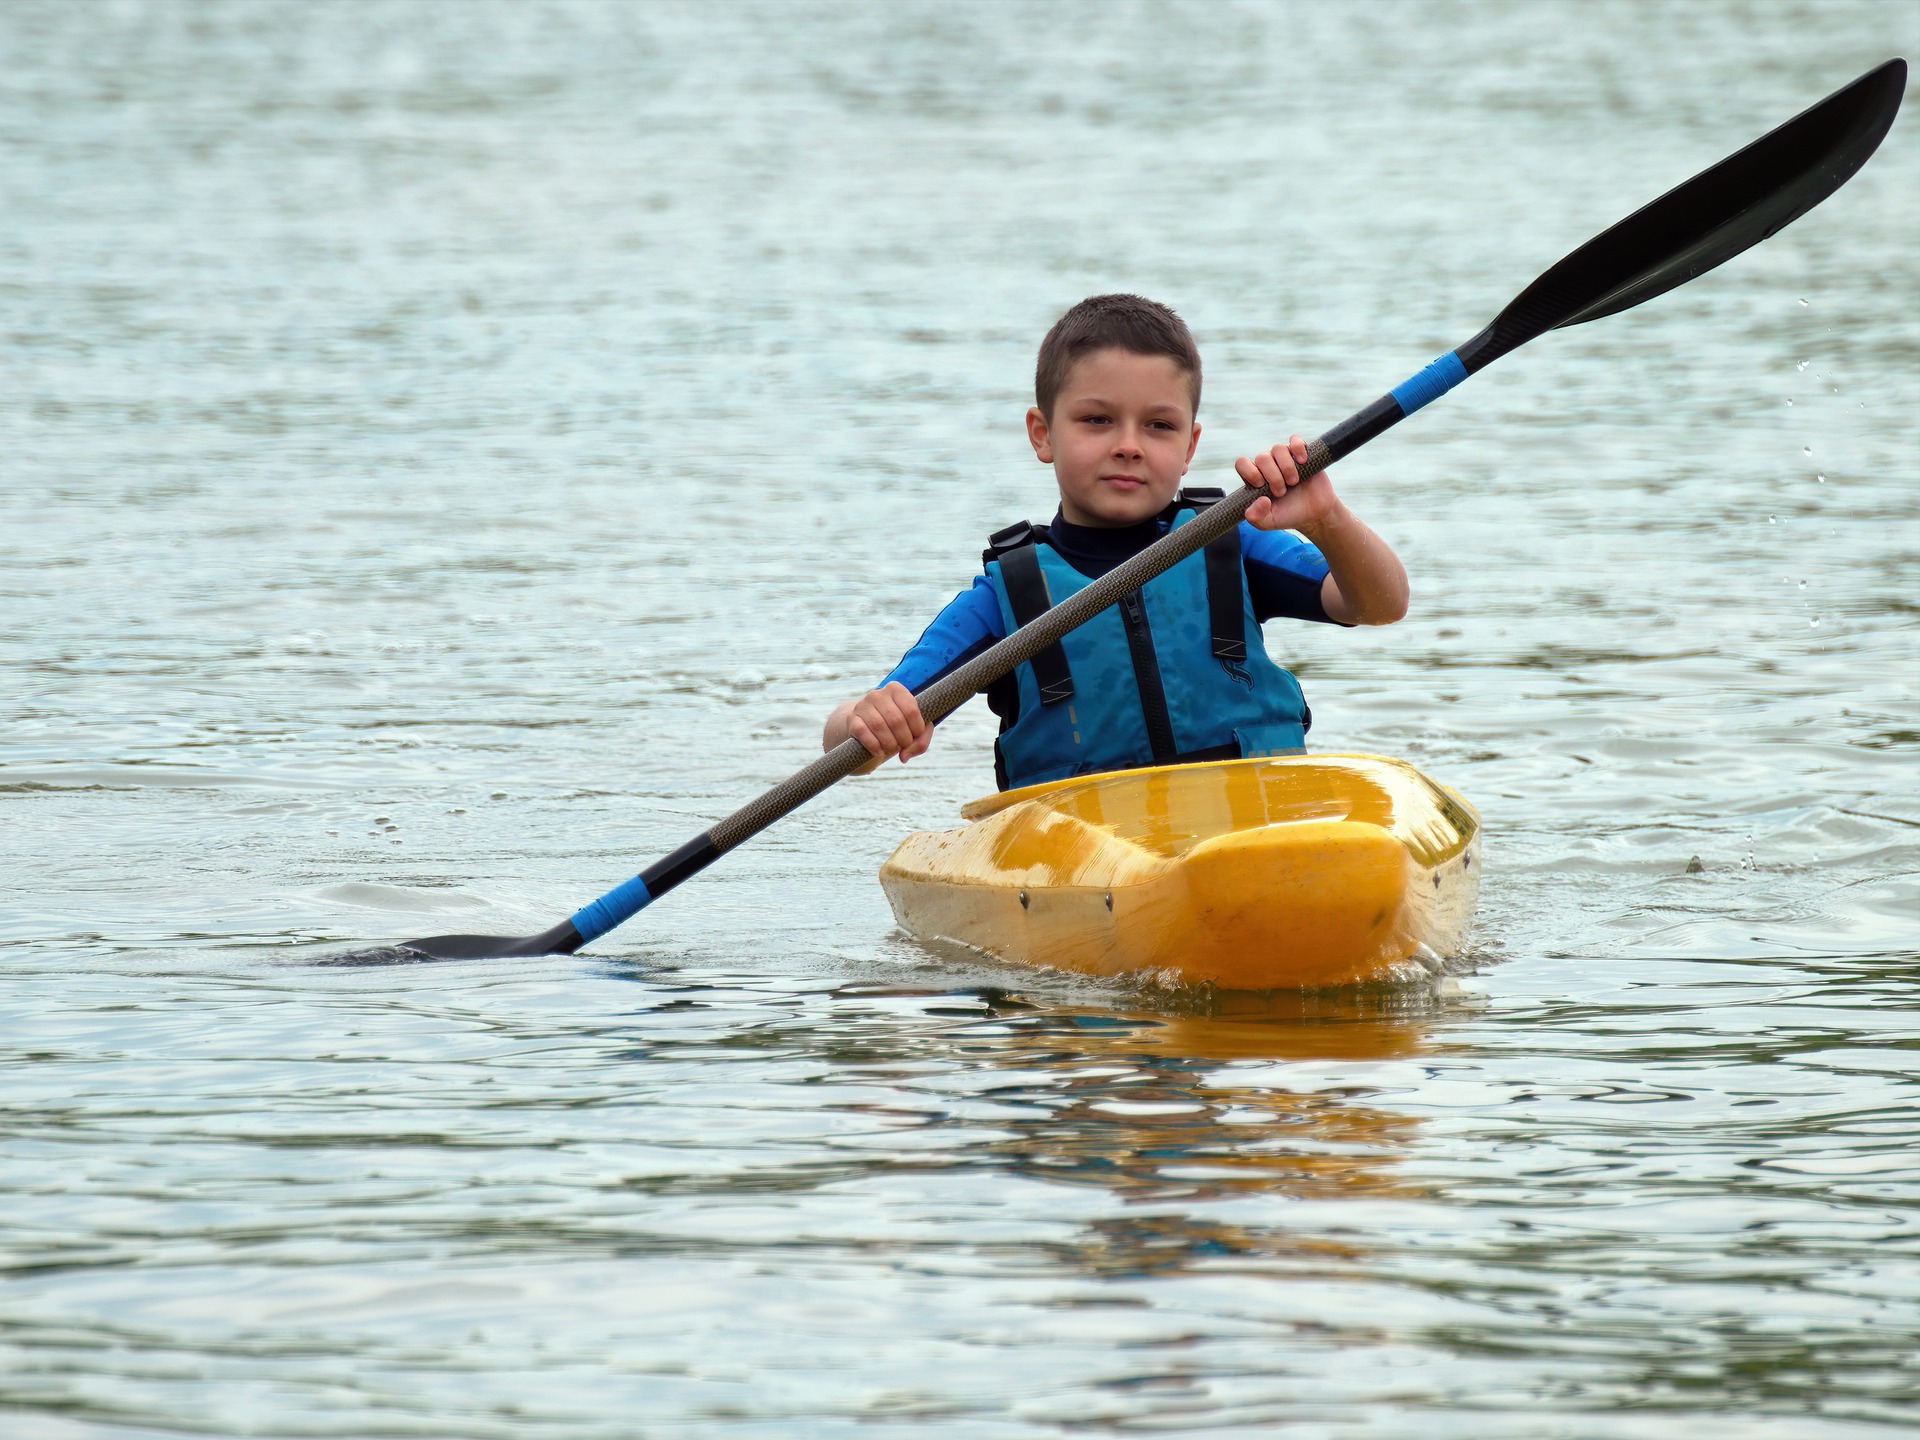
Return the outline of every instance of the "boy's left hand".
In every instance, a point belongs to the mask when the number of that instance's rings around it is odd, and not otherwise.
[[[1293,435],[1286,446],[1275,445],[1267,454],[1236,460],[1236,470],[1249,486],[1266,485],[1272,494],[1255,499],[1245,511],[1245,520],[1264,531],[1285,528],[1298,531],[1318,548],[1329,566],[1321,585],[1321,602],[1328,618],[1342,624],[1389,624],[1405,616],[1410,599],[1406,572],[1390,547],[1349,511],[1335,493],[1325,470],[1302,481],[1298,468],[1307,459],[1308,445],[1300,435]]]
[[[1341,505],[1325,470],[1302,481],[1298,466],[1306,461],[1308,448],[1306,440],[1296,433],[1284,444],[1251,458],[1242,457],[1235,461],[1235,470],[1249,486],[1267,485],[1272,496],[1257,499],[1247,508],[1244,518],[1259,529],[1310,529]]]

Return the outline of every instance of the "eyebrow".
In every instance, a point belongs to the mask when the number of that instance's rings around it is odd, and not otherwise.
[[[1098,396],[1087,396],[1073,398],[1068,404],[1072,407],[1092,406],[1108,409],[1118,408],[1114,402]],[[1187,412],[1180,405],[1169,403],[1160,403],[1148,407],[1146,413],[1155,415],[1164,414],[1179,416]]]

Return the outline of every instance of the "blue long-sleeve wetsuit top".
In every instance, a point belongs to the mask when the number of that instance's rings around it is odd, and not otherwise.
[[[1315,545],[1290,532],[1261,530],[1243,521],[1239,526],[1242,561],[1256,618],[1260,621],[1281,617],[1332,623],[1321,601],[1321,585],[1329,567]],[[992,585],[983,574],[943,608],[880,685],[898,681],[916,692],[983,652],[1006,634]],[[1066,522],[1057,512],[1047,529],[1057,554],[1089,578],[1099,578],[1167,533],[1168,524],[1158,518],[1120,529],[1088,527]]]

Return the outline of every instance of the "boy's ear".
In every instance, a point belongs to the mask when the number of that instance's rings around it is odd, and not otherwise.
[[[1182,473],[1185,474],[1193,459],[1201,432],[1201,426],[1196,421],[1192,427]]]
[[[1027,410],[1026,423],[1028,436],[1037,458],[1042,463],[1051,464],[1053,459],[1049,426],[1046,415],[1036,406]]]

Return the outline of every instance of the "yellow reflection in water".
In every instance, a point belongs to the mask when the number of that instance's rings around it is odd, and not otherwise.
[[[1352,1264],[1367,1248],[1323,1232],[1297,1233],[1286,1225],[1291,1202],[1417,1197],[1423,1190],[1396,1173],[1421,1121],[1369,1101],[1365,1072],[1340,1085],[1325,1063],[1399,1061],[1424,1054],[1440,1010],[1428,995],[1397,989],[1258,993],[1146,990],[1130,1005],[1073,1005],[991,988],[959,993],[887,986],[848,986],[843,996],[965,1000],[971,1018],[930,1036],[920,1031],[912,1055],[868,1055],[873,1070],[908,1084],[929,1067],[969,1075],[968,1094],[995,1106],[985,1132],[950,1157],[1054,1185],[1099,1188],[1120,1199],[1128,1213],[1093,1215],[1067,1239],[1041,1246],[1054,1262],[1090,1278],[1106,1279],[1227,1262],[1298,1272]],[[1287,1084],[1288,1065],[1313,1066],[1313,1080]]]
[[[1431,1011],[1411,1008],[1405,998],[1347,994],[1218,995],[1189,1001],[1191,1010],[1123,1011],[1050,1007],[1019,1011],[1019,997],[999,997],[995,1018],[953,1033],[973,1063],[986,1061],[1023,1077],[1019,1093],[1032,1101],[1031,1116],[1001,1120],[1009,1135],[990,1147],[1017,1172],[1061,1184],[1099,1186],[1134,1204],[1175,1209],[1092,1222],[1063,1255],[1074,1267],[1104,1276],[1167,1270],[1228,1256],[1276,1261],[1353,1260],[1362,1250],[1343,1241],[1288,1232],[1278,1207],[1272,1225],[1229,1222],[1206,1214],[1211,1203],[1264,1197],[1290,1201],[1364,1196],[1411,1198],[1421,1190],[1394,1173],[1420,1121],[1362,1100],[1354,1087],[1295,1089],[1279,1083],[1222,1084],[1221,1070],[1254,1062],[1380,1061],[1415,1057],[1426,1048]]]

